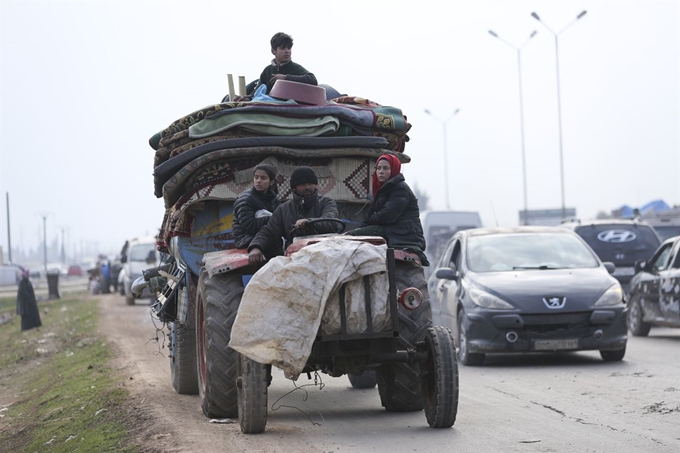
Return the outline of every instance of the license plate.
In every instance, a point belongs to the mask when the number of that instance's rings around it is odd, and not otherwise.
[[[578,349],[578,339],[565,339],[563,340],[536,340],[534,343],[534,350],[553,350]]]
[[[634,275],[634,268],[630,267],[617,267],[612,275],[617,276],[630,276]]]

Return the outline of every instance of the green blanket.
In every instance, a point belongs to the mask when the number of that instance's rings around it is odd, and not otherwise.
[[[316,136],[329,135],[338,130],[340,123],[338,119],[332,116],[323,116],[315,118],[301,118],[285,117],[274,114],[262,113],[248,113],[244,112],[221,116],[214,118],[207,118],[199,121],[189,127],[189,137],[194,139],[207,137],[235,128],[239,128],[265,135],[290,136]]]

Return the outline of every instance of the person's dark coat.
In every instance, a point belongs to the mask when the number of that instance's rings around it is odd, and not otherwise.
[[[34,291],[32,284],[27,277],[23,277],[20,282],[18,287],[16,312],[21,318],[21,329],[22,331],[38,327],[42,325]]]
[[[415,246],[424,251],[426,246],[417,199],[406,182],[402,173],[384,183],[375,195],[373,203],[368,213],[364,226],[373,225],[379,225],[383,227],[389,246]]]
[[[272,214],[281,203],[273,191],[269,190],[265,193],[261,193],[253,187],[240,194],[234,204],[233,228],[234,244],[236,248],[247,248],[255,236],[268,222],[271,217],[264,217],[256,218],[256,213],[261,210],[267,210]],[[281,249],[282,245],[281,241],[278,241],[277,249]]]
[[[294,191],[292,198],[279,206],[274,212],[269,221],[257,234],[248,247],[249,253],[254,247],[265,253],[266,258],[270,258],[265,252],[281,237],[285,237],[285,248],[291,243],[294,237],[305,236],[314,234],[337,233],[341,228],[341,224],[334,222],[320,222],[303,229],[293,229],[295,222],[300,219],[319,218],[340,218],[336,202],[328,197],[318,195],[318,191],[313,194],[305,197],[300,197]]]
[[[267,89],[266,93],[269,94],[274,86],[270,82],[271,77],[276,74],[282,74],[286,75],[286,80],[312,85],[318,85],[317,80],[314,74],[305,69],[303,66],[292,61],[282,64],[278,64],[272,59],[272,63],[265,68],[261,73],[258,85],[266,85]]]

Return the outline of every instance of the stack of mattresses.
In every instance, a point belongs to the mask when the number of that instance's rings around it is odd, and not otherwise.
[[[172,236],[191,237],[192,233],[194,204],[209,200],[234,201],[241,192],[251,187],[254,166],[263,163],[272,164],[278,171],[279,198],[283,201],[290,197],[289,176],[296,166],[305,165],[313,168],[319,178],[319,192],[341,203],[365,203],[369,195],[371,174],[375,159],[384,152],[396,153],[404,163],[411,160],[403,153],[410,125],[400,109],[377,104],[361,98],[341,97],[322,105],[302,105],[290,101],[278,103],[260,102],[223,103],[198,110],[174,122],[148,141],[155,150],[154,169],[155,196],[164,199],[166,211],[159,237],[159,245],[164,249]],[[230,230],[229,222],[219,228]]]

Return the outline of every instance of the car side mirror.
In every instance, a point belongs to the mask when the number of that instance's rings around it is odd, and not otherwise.
[[[121,256],[120,261],[120,262],[124,264],[125,263],[128,261],[127,258],[127,256]]]
[[[605,268],[608,272],[609,274],[613,274],[615,272],[616,268],[615,264],[612,262],[610,262],[606,261],[608,262],[603,262],[603,264]]]
[[[440,268],[435,271],[435,276],[440,279],[443,279],[457,281],[459,278],[454,264],[452,267]]]
[[[646,261],[644,260],[637,260],[634,265],[635,274],[636,273],[641,272],[645,267],[646,265]]]

